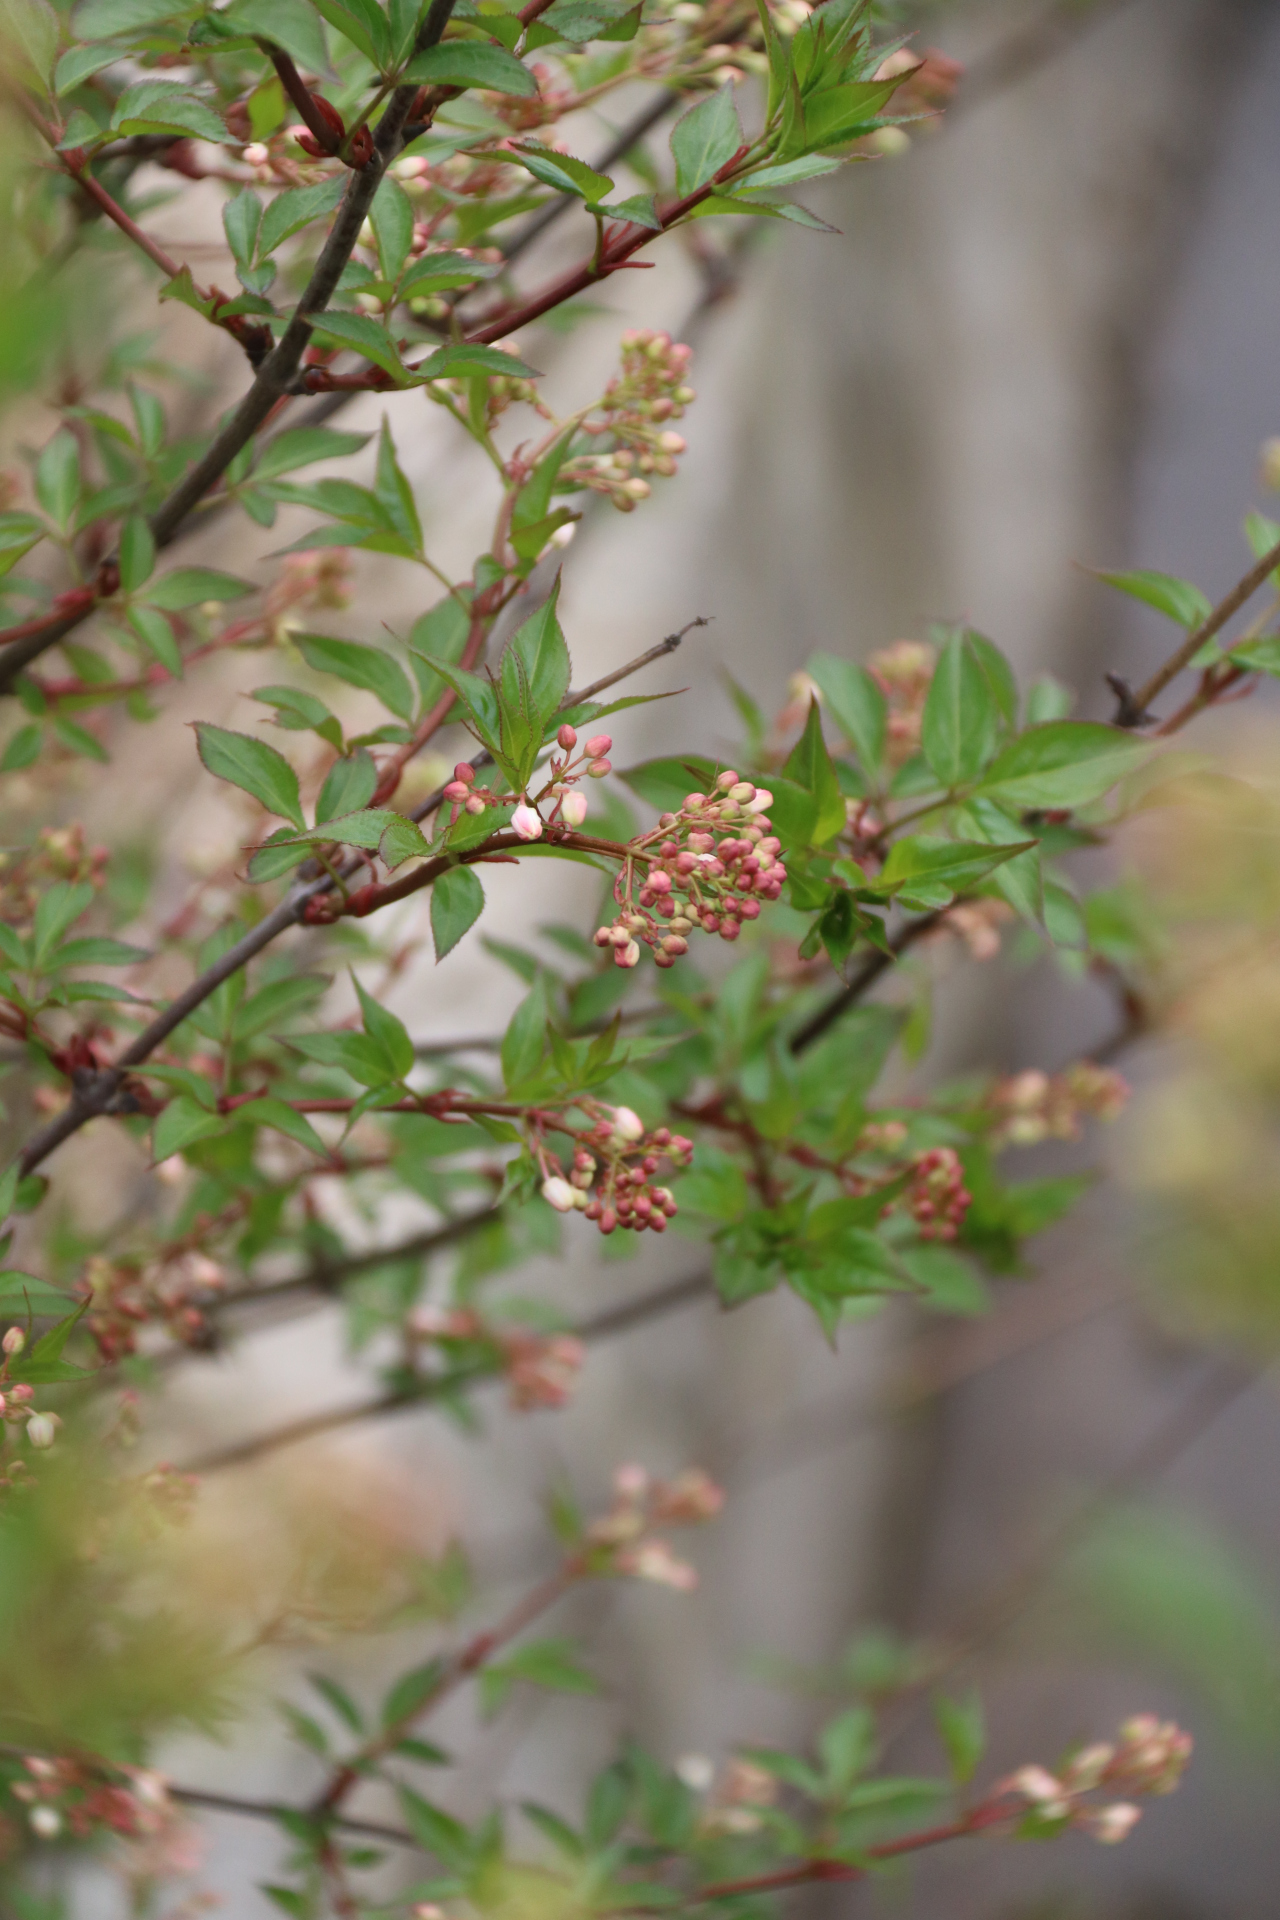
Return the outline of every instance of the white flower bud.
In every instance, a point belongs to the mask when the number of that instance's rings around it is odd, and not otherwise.
[[[564,798],[561,804],[561,816],[565,824],[573,828],[579,828],[585,820],[588,809],[587,795],[580,792],[570,792]]]
[[[527,842],[532,842],[542,835],[543,823],[537,811],[526,802],[522,801],[515,809],[511,821],[512,828],[521,839]]]
[[[42,1804],[33,1808],[29,1815],[29,1823],[34,1832],[43,1839],[54,1839],[61,1833],[63,1824],[61,1815],[53,1806]]]
[[[551,1176],[542,1182],[541,1191],[543,1199],[558,1212],[566,1213],[575,1209],[576,1192],[565,1178],[558,1176]]]
[[[612,1127],[615,1138],[623,1142],[634,1143],[642,1139],[645,1132],[644,1124],[634,1111],[626,1107],[614,1108]]]
[[[14,1325],[7,1330],[0,1345],[5,1355],[12,1356],[21,1353],[26,1343],[26,1336],[23,1330]]]
[[[56,1415],[49,1413],[35,1413],[29,1417],[27,1425],[27,1437],[31,1445],[40,1450],[45,1450],[53,1446],[56,1438],[57,1427],[60,1423]]]

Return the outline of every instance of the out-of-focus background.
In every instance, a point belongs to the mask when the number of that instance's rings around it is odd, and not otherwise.
[[[570,1408],[530,1420],[485,1401],[483,1438],[464,1436],[429,1409],[361,1423],[208,1481],[246,1553],[274,1510],[304,1511],[314,1495],[394,1510],[420,1545],[462,1537],[495,1606],[551,1560],[538,1502],[558,1476],[598,1499],[617,1460],[706,1465],[728,1488],[726,1515],[697,1542],[702,1586],[690,1599],[647,1589],[584,1595],[568,1613],[606,1684],[604,1703],[531,1697],[482,1731],[461,1702],[442,1727],[475,1756],[439,1796],[467,1815],[494,1793],[565,1805],[626,1730],[667,1758],[803,1737],[822,1707],[823,1674],[870,1628],[958,1642],[957,1686],[976,1676],[987,1695],[994,1765],[1042,1759],[1144,1707],[1193,1727],[1198,1756],[1176,1801],[1155,1804],[1126,1846],[955,1847],[886,1882],[812,1891],[806,1913],[933,1920],[1273,1920],[1280,1863],[1280,1421],[1262,1334],[1245,1315],[1227,1345],[1205,1346],[1144,1292],[1164,1256],[1145,1231],[1155,1093],[1111,1137],[1024,1156],[1028,1173],[1105,1165],[1113,1175],[1037,1246],[1035,1275],[999,1283],[991,1317],[929,1324],[892,1310],[844,1331],[834,1357],[798,1301],[773,1297],[726,1316],[705,1298],[594,1350]],[[1141,676],[1168,650],[1167,629],[1106,593],[1087,569],[1136,565],[1178,572],[1216,596],[1244,570],[1241,517],[1261,492],[1258,448],[1280,425],[1279,14],[1263,0],[1101,0],[1052,6],[956,2],[930,11],[918,35],[968,67],[943,126],[913,133],[908,151],[850,169],[805,197],[840,233],[785,232],[706,261],[676,248],[570,334],[535,341],[560,395],[588,395],[609,370],[622,324],[662,325],[697,348],[683,471],[632,517],[592,516],[565,557],[563,616],[580,684],[701,614],[713,617],[652,680],[689,694],[618,721],[618,761],[735,736],[726,669],[774,714],[812,651],[866,654],[958,618],[992,635],[1027,680],[1047,670],[1080,689],[1079,715],[1106,716],[1105,669]],[[164,1398],[157,1452],[181,1462],[238,1435],[369,1395],[337,1308],[252,1335],[220,1359],[184,1364]],[[1059,1065],[1112,1039],[1113,997],[1054,968],[934,958],[937,1039],[914,1073]],[[124,841],[167,821],[175,907],[197,862],[213,867],[236,837],[186,758],[94,771],[95,804]],[[447,424],[411,394],[351,406],[350,424],[374,426],[385,405],[436,550],[464,561],[485,538],[481,476],[458,467]],[[499,1030],[521,983],[472,943],[437,971],[422,952],[388,995],[419,1037]],[[237,1792],[305,1796],[311,1775],[269,1705],[281,1664],[225,1750],[175,1740],[160,1761],[175,1777]],[[698,1247],[675,1237],[602,1265],[595,1236],[568,1234],[567,1254],[529,1277],[581,1312],[698,1268]],[[484,926],[508,938],[591,913],[590,885],[502,871]],[[247,1886],[273,1869],[275,1834],[214,1816],[203,1878],[237,1915],[270,1910]],[[97,1129],[65,1151],[80,1207],[122,1210],[143,1171],[139,1151]],[[1267,694],[1206,724],[1193,740],[1273,781],[1278,715]],[[404,569],[364,554],[345,633],[413,616]],[[175,695],[194,713],[246,727],[252,679],[233,655]],[[1142,1096],[1178,1064],[1158,1039],[1114,1058]],[[892,1755],[905,1772],[930,1765],[920,1717],[902,1714]],[[354,1654],[369,1684],[405,1664],[412,1638]],[[180,202],[215,256],[218,200],[200,188]],[[245,530],[212,532],[203,557],[248,569]],[[197,335],[211,373],[238,381],[237,361]]]

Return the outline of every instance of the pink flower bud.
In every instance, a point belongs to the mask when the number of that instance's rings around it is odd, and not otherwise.
[[[746,809],[749,814],[764,814],[773,803],[773,794],[766,789],[758,788],[755,792],[754,797],[746,802]]]
[[[31,1445],[41,1451],[52,1447],[56,1438],[57,1416],[49,1413],[34,1413],[28,1418],[27,1429],[27,1438]]]
[[[551,1176],[542,1183],[541,1190],[542,1196],[557,1212],[566,1213],[575,1209],[575,1191],[566,1179],[558,1176]]]
[[[481,796],[474,794],[466,800],[465,810],[469,815],[478,816],[486,810],[486,802]]]
[[[455,765],[453,778],[469,786],[475,781],[475,771],[469,762],[460,762]]]
[[[526,842],[532,842],[541,836],[543,829],[543,823],[538,813],[527,802],[523,801],[515,808],[511,822],[512,828],[519,837]]]
[[[716,786],[722,793],[726,793],[732,788],[739,783],[739,776],[734,770],[726,770],[717,777]]]
[[[578,735],[566,720],[556,737],[558,744],[569,754],[578,743]]]
[[[1,1343],[5,1355],[10,1356],[21,1353],[26,1343],[26,1336],[21,1328],[14,1326],[7,1330]]]
[[[589,776],[595,778],[601,778],[607,775],[611,770],[611,762],[606,758],[595,758],[588,764],[587,771]]]
[[[643,1138],[645,1130],[643,1122],[633,1110],[624,1106],[614,1108],[611,1131],[615,1138],[624,1143],[634,1143]]]
[[[669,875],[661,870],[655,871],[651,870],[648,879],[648,888],[656,894],[667,893],[671,888],[671,880]]]
[[[588,758],[598,758],[608,754],[612,747],[612,737],[606,734],[601,734],[588,740],[585,747],[585,752]]]
[[[587,815],[588,803],[586,795],[580,792],[572,792],[564,796],[561,805],[561,817],[565,824],[572,828],[581,827]]]
[[[465,802],[468,797],[468,787],[462,782],[456,779],[446,784],[442,791],[443,797],[447,802]]]
[[[631,969],[638,965],[640,957],[640,949],[638,943],[633,939],[629,939],[624,946],[615,947],[614,954],[615,965],[625,969]]]

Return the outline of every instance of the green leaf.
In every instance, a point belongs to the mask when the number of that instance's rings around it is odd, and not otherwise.
[[[50,970],[82,966],[124,966],[136,964],[150,957],[146,949],[106,937],[89,937],[68,942],[58,948],[49,963]]]
[[[340,4],[340,0],[312,0],[317,11],[380,71],[388,64],[391,56],[391,41],[388,20],[373,0],[351,0],[349,5]]]
[[[512,1095],[531,1080],[537,1072],[547,1046],[548,1005],[545,979],[540,977],[530,992],[518,1006],[508,1026],[501,1046],[501,1062],[505,1086]]]
[[[191,0],[84,0],[74,13],[73,28],[76,37],[88,41],[107,39],[136,33],[140,30],[180,16],[192,10]]]
[[[399,465],[388,422],[384,418],[379,440],[375,484],[375,497],[390,523],[412,553],[422,553],[422,531],[412,487]]]
[[[225,21],[241,31],[267,39],[293,56],[307,72],[321,74],[329,70],[329,61],[323,33],[314,10],[303,0],[235,0],[222,16]]]
[[[457,375],[466,376],[478,373],[493,373],[514,378],[537,378],[536,371],[514,355],[494,347],[465,342],[441,346],[425,360],[415,365],[414,372],[418,377],[429,380]]]
[[[679,811],[686,795],[693,791],[707,791],[715,781],[718,764],[698,755],[653,759],[622,773],[620,777],[640,798],[659,811]]]
[[[80,461],[78,443],[68,428],[60,428],[44,448],[37,463],[35,478],[35,494],[42,509],[60,529],[66,530],[73,520],[81,491]]]
[[[1136,571],[1124,573],[1101,572],[1098,577],[1116,589],[1147,604],[1189,631],[1193,631],[1202,624],[1212,611],[1211,604],[1201,591],[1189,582],[1159,572]]]
[[[470,1867],[472,1858],[472,1837],[463,1824],[430,1803],[405,1785],[396,1789],[402,1817],[417,1841],[429,1852],[435,1854],[448,1870],[461,1871]]]
[[[40,1316],[66,1314],[78,1304],[65,1291],[38,1277],[18,1270],[0,1271],[0,1315],[7,1319],[23,1318],[28,1312]]]
[[[184,666],[181,651],[169,619],[159,610],[141,602],[129,608],[126,617],[128,626],[153,656],[177,679],[183,678]]]
[[[329,309],[312,321],[315,337],[325,342],[356,351],[391,375],[400,384],[407,379],[407,371],[386,325],[364,314],[344,313]]]
[[[254,584],[217,570],[195,567],[176,570],[154,582],[148,589],[145,597],[147,603],[164,611],[179,611],[207,603],[222,604],[258,591]]]
[[[1000,714],[988,677],[967,632],[952,633],[938,659],[922,716],[922,748],[930,768],[943,788],[952,790],[975,780],[995,750],[999,735]]]
[[[308,1119],[281,1100],[273,1097],[264,1097],[247,1103],[234,1111],[234,1119],[237,1124],[247,1124],[266,1127],[283,1134],[318,1155],[328,1158],[328,1149]]]
[[[449,869],[436,880],[431,892],[430,915],[437,964],[449,953],[480,916],[484,908],[485,898],[481,882],[470,868],[460,865]]]
[[[315,820],[317,825],[366,808],[377,786],[378,776],[376,764],[365,748],[358,748],[350,755],[336,761],[327,775],[316,804]]]
[[[31,943],[33,964],[38,971],[43,967],[70,927],[85,913],[96,897],[93,887],[87,882],[71,883],[60,880],[41,895],[35,910]]]
[[[54,76],[54,89],[58,97],[72,91],[95,73],[121,60],[121,48],[111,44],[92,44],[84,46],[73,46],[61,55],[56,66]]]
[[[200,759],[213,775],[246,791],[270,812],[288,820],[300,829],[304,828],[297,775],[286,759],[266,742],[204,722],[196,722]]]
[[[284,431],[266,443],[258,454],[253,470],[254,480],[265,481],[318,461],[342,459],[359,452],[371,438],[367,433],[340,432],[324,427],[304,427]]]
[[[258,195],[250,189],[245,189],[223,203],[222,217],[225,234],[234,259],[239,268],[249,267],[253,260],[263,213],[262,203]]]
[[[948,896],[978,884],[999,866],[1035,844],[1033,840],[1003,847],[949,840],[919,834],[895,842],[879,875],[867,885],[873,892],[899,892],[930,905],[946,903],[944,899],[932,897],[935,893]]]
[[[379,842],[380,856],[392,871],[409,859],[427,854],[431,849],[415,821],[397,813],[392,813]]]
[[[875,1717],[867,1706],[857,1706],[846,1711],[824,1727],[819,1738],[819,1751],[824,1764],[829,1791],[842,1799],[854,1783],[874,1762],[877,1746]]]
[[[972,1779],[986,1747],[985,1722],[981,1699],[977,1689],[973,1687],[962,1700],[955,1700],[945,1695],[935,1695],[933,1702],[935,1723],[947,1754],[951,1775],[957,1786],[963,1787]]]
[[[494,276],[499,270],[495,264],[472,260],[458,253],[445,251],[437,253],[429,252],[410,262],[400,283],[399,293],[406,298],[413,294],[463,287]]]
[[[397,282],[407,259],[413,238],[414,210],[404,190],[393,175],[387,174],[383,178],[374,197],[369,216],[375,233],[383,279],[392,284]]]
[[[613,189],[614,183],[611,178],[597,172],[585,163],[571,156],[530,143],[509,149],[510,158],[527,169],[536,178],[560,192],[571,194],[592,205],[602,199]]]
[[[677,195],[684,198],[709,181],[733,158],[743,144],[743,133],[730,83],[697,104],[677,122],[670,135],[670,147],[676,166]]]
[[[379,1088],[398,1079],[383,1047],[372,1041],[365,1034],[343,1033],[298,1034],[288,1043],[305,1057],[325,1066],[338,1068],[359,1084],[372,1088]]]
[[[884,694],[866,669],[857,663],[827,654],[817,654],[810,659],[807,670],[822,692],[830,712],[842,732],[853,746],[864,769],[874,780],[880,767],[883,756],[887,719],[887,705]]]
[[[24,52],[31,67],[45,87],[49,85],[57,52],[60,33],[59,17],[46,0],[7,0],[0,15],[0,29],[10,48]]]
[[[120,562],[121,586],[125,593],[132,593],[144,584],[154,570],[156,555],[155,540],[146,521],[141,515],[133,514],[126,522],[121,535],[119,556]]]
[[[157,1164],[201,1140],[221,1131],[228,1125],[225,1117],[208,1111],[188,1095],[180,1093],[166,1105],[155,1121],[152,1148],[153,1162]]]
[[[39,756],[42,737],[40,726],[33,722],[19,728],[10,738],[0,759],[0,772],[20,771],[35,763]]]
[[[410,1671],[395,1682],[385,1697],[381,1709],[381,1724],[385,1731],[416,1715],[436,1691],[444,1675],[444,1662],[438,1658],[434,1658],[423,1665]]]
[[[127,87],[118,98],[111,120],[111,132],[125,136],[159,132],[187,134],[216,143],[230,143],[232,138],[219,115],[204,100],[180,85],[148,77]]]
[[[0,513],[0,577],[7,575],[15,564],[45,536],[45,529],[41,522],[33,516],[25,513]]]
[[[71,1335],[89,1308],[90,1302],[86,1299],[71,1314],[41,1336],[27,1352],[10,1362],[10,1378],[33,1384],[72,1381],[88,1377],[86,1370],[64,1362],[62,1356]]]
[[[584,45],[592,40],[628,40],[634,36],[640,10],[631,0],[554,0],[554,4],[531,27],[528,45],[548,44],[558,38],[576,45]]]
[[[810,838],[815,845],[825,844],[844,828],[846,821],[845,801],[822,734],[820,712],[817,700],[813,698],[803,733],[790,754],[783,771],[786,776],[813,796],[817,806]]]
[[[340,175],[312,186],[289,189],[277,195],[265,208],[257,236],[257,257],[265,259],[288,238],[315,219],[322,217],[337,207],[345,190],[346,178]],[[287,433],[281,435],[265,449],[263,458],[269,457],[272,447],[293,436]],[[297,429],[296,433],[324,431],[320,429]],[[261,458],[258,463],[259,473],[264,462]]]
[[[479,1686],[482,1711],[487,1717],[499,1709],[517,1682],[533,1684],[555,1691],[588,1694],[599,1691],[598,1681],[574,1659],[574,1643],[566,1639],[545,1639],[522,1647],[504,1661],[487,1664],[479,1673]]]
[[[559,711],[569,687],[571,672],[570,658],[557,617],[560,580],[558,575],[548,598],[517,630],[508,643],[509,651],[522,662],[534,708],[543,726]]]
[[[977,791],[1014,806],[1034,809],[1071,810],[1099,799],[1150,755],[1149,746],[1115,729],[1097,723],[1057,721],[1028,730],[1004,748],[987,771]]]
[[[366,992],[360,982],[353,976],[366,1034],[372,1042],[382,1050],[391,1069],[391,1078],[402,1079],[412,1070],[416,1056],[413,1043],[403,1023],[392,1013]]]
[[[506,94],[529,97],[537,94],[537,83],[532,73],[512,54],[495,41],[470,41],[454,40],[427,49],[415,55],[404,72],[402,80],[431,85],[447,85],[465,88],[475,87]]]
[[[406,721],[412,717],[415,703],[413,689],[403,669],[392,656],[376,647],[316,634],[298,634],[293,637],[309,666],[316,672],[330,674],[353,686],[371,692],[396,716]]]

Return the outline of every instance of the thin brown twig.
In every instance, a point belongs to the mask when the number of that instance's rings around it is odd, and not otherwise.
[[[202,1475],[246,1463],[280,1449],[365,1420],[428,1406],[470,1387],[493,1383],[501,1377],[497,1364],[483,1364],[351,1406],[324,1410],[196,1458],[182,1470]],[[594,1344],[703,1299],[714,1290],[711,1275],[704,1271],[675,1281],[576,1322],[567,1331],[586,1344]]]
[[[1150,723],[1150,705],[1191,662],[1202,647],[1215,638],[1280,566],[1280,543],[1265,554],[1212,611],[1156,673],[1135,692],[1115,678],[1110,681],[1120,700],[1114,723],[1121,728],[1133,728]]]

